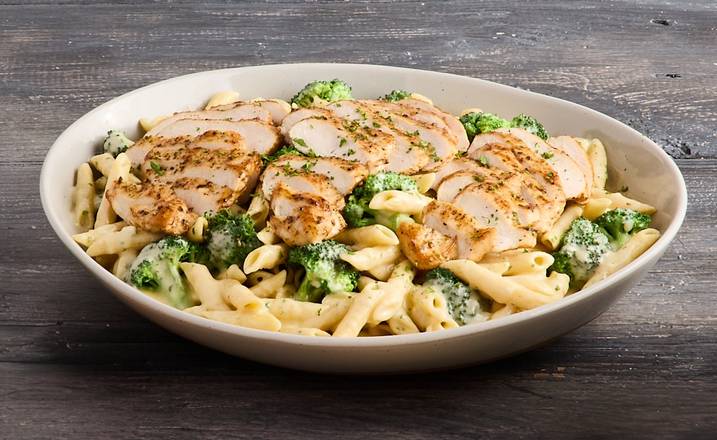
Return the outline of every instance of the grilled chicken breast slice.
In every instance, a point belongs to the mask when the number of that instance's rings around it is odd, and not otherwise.
[[[548,229],[560,215],[565,205],[566,198],[563,192],[559,175],[548,162],[520,141],[504,134],[498,134],[488,133],[483,140],[488,140],[479,147],[474,149],[472,145],[468,152],[468,156],[477,160],[492,170],[499,170],[520,176],[520,189],[514,189],[514,193],[518,193],[525,202],[539,211],[540,215],[533,227],[537,231],[542,232]]]
[[[473,216],[478,222],[481,228],[495,227],[496,233],[492,251],[498,252],[505,250],[523,247],[533,247],[536,243],[536,237],[535,233],[524,228],[520,224],[514,209],[509,202],[495,191],[487,190],[480,182],[468,186],[454,199],[453,203],[464,211]]]
[[[440,201],[451,202],[463,189],[472,184],[485,181],[484,175],[478,174],[473,171],[457,171],[445,178],[443,180],[436,192],[436,199]],[[488,174],[489,170],[483,169],[484,173]],[[492,175],[488,175],[488,180],[492,179]]]
[[[291,107],[289,103],[280,99],[269,99],[257,98],[248,102],[244,101],[212,107],[212,110],[232,111],[235,107],[242,106],[257,106],[269,113],[269,119],[267,119],[263,116],[258,118],[258,119],[270,121],[275,125],[280,125],[283,120],[291,111]],[[246,119],[253,119],[251,118],[243,118]]]
[[[478,262],[492,249],[496,233],[495,228],[482,228],[476,219],[460,208],[450,203],[433,200],[423,209],[423,225],[427,226],[442,234],[455,239],[457,244],[457,257],[461,259],[468,259]]]
[[[498,129],[492,133],[499,135],[504,134],[519,140],[526,146],[538,154],[554,169],[555,173],[559,176],[563,191],[568,199],[572,199],[580,202],[585,201],[589,198],[591,186],[591,181],[580,166],[569,155],[558,149],[551,146],[540,138],[524,130],[516,128],[509,129]],[[474,137],[474,141],[471,145],[471,149],[476,141]]]
[[[298,122],[304,119],[315,117],[330,117],[332,113],[327,110],[322,108],[313,107],[311,108],[301,108],[293,111],[283,119],[280,129],[281,133],[286,139],[287,143],[292,141],[288,134],[290,129]]]
[[[142,166],[143,173],[149,180],[164,183],[172,187],[181,198],[196,212],[201,214],[208,210],[216,210],[246,201],[256,184],[261,170],[261,161],[258,155],[237,149],[220,149],[190,148],[179,146],[156,147],[148,153]]]
[[[185,136],[196,137],[208,131],[227,132],[236,133],[241,136],[244,142],[244,148],[249,151],[264,154],[270,153],[282,142],[277,128],[268,123],[255,120],[242,120],[238,121],[203,119],[180,119],[155,132],[150,131],[149,136],[168,138],[173,138]]]
[[[471,158],[465,157],[458,157],[444,163],[436,171],[436,176],[431,189],[437,190],[442,183],[444,179],[456,172],[465,171],[481,174],[486,172],[487,168]]]
[[[149,136],[153,136],[161,132],[167,127],[180,120],[190,119],[193,120],[226,120],[230,121],[251,120],[263,121],[268,123],[272,121],[271,113],[259,105],[239,102],[221,106],[214,107],[208,110],[178,112],[163,120],[145,134]]]
[[[411,136],[418,147],[426,149],[429,153],[431,160],[424,168],[423,170],[432,171],[441,165],[443,161],[448,160],[453,157],[458,150],[458,140],[444,127],[438,127],[422,121],[415,120],[410,118],[410,114],[406,112],[399,106],[397,111],[395,105],[381,101],[361,101],[366,103],[380,115],[383,120],[383,123],[388,124],[392,127],[405,132]],[[405,114],[409,116],[402,116]]]
[[[173,146],[180,147],[185,147],[188,145],[192,138],[188,136],[175,138],[166,138],[151,136],[146,136],[141,138],[125,151],[134,168],[138,167],[143,163],[146,156],[149,151],[156,147]]]
[[[458,249],[455,239],[442,234],[427,226],[418,223],[404,222],[399,225],[396,231],[399,241],[400,248],[405,256],[418,268],[422,270],[428,270],[437,267],[444,262],[458,258]]]
[[[396,128],[389,122],[380,117],[373,109],[360,101],[351,100],[333,102],[325,107],[337,117],[352,121],[366,128],[374,128],[392,137],[394,146],[389,155],[385,170],[406,174],[413,174],[421,170],[431,161],[430,149],[423,147],[419,140]]]
[[[326,199],[317,195],[293,191],[280,183],[274,190],[270,205],[273,214],[269,220],[272,230],[286,243],[291,246],[298,246],[321,241],[333,237],[347,226],[339,210],[335,209]]]
[[[289,168],[299,172],[304,171],[326,176],[334,187],[343,195],[349,194],[357,184],[361,182],[368,174],[368,170],[363,164],[346,160],[336,157],[318,157],[312,158],[300,155],[288,154],[280,157],[272,164],[283,169]]]
[[[576,164],[580,167],[589,183],[593,182],[593,174],[592,165],[585,150],[581,146],[572,136],[560,136],[549,138],[547,141],[549,145],[563,152],[576,162]],[[591,190],[592,185],[590,184],[588,189]]]
[[[273,199],[273,193],[278,186],[282,185],[293,192],[300,193],[307,193],[324,199],[335,209],[342,209],[344,205],[344,201],[343,194],[338,191],[332,184],[330,179],[324,175],[312,173],[304,170],[298,171],[284,165],[270,164],[261,176],[262,182],[261,186],[264,196],[268,199]]]
[[[457,146],[459,151],[466,151],[469,145],[469,141],[464,127],[458,118],[453,115],[443,111],[439,108],[424,101],[410,98],[408,98],[395,102],[402,107],[416,108],[436,115],[443,119],[449,130],[456,138],[458,142]]]
[[[111,185],[106,193],[113,210],[127,223],[140,229],[152,232],[160,232],[175,235],[181,235],[189,229],[198,216],[189,210],[188,206],[167,186],[161,183],[155,184],[147,182],[135,184],[120,181]]]
[[[291,127],[288,134],[293,145],[303,153],[316,155],[322,157],[339,157],[349,160],[355,160],[368,166],[370,170],[381,169],[385,164],[391,151],[394,147],[393,138],[378,130],[361,127],[360,125],[335,117],[312,117],[301,120]]]

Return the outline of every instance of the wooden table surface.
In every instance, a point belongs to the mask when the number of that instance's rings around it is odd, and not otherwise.
[[[90,5],[69,1],[0,2],[0,391],[0,439],[176,438],[424,439],[490,437],[574,437],[715,438],[717,426],[717,263],[717,141],[717,4],[713,1],[544,1],[519,4],[500,1],[344,3],[249,2],[232,5],[215,2],[134,5],[127,1]],[[153,325],[123,306],[76,262],[55,237],[42,213],[38,193],[39,170],[47,149],[64,128],[93,107],[140,86],[182,74],[225,67],[302,61],[373,63],[413,67],[469,75],[537,91],[583,104],[626,122],[654,139],[673,157],[685,175],[690,195],[687,219],[676,241],[646,279],[599,319],[541,349],[493,364],[434,374],[387,377],[323,376],[269,367],[220,354],[181,339]]]

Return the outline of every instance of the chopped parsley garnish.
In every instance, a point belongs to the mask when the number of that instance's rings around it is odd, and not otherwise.
[[[487,157],[484,156],[480,156],[478,160],[481,166],[486,167],[488,167],[488,161]]]
[[[554,157],[554,153],[547,151],[545,152],[544,152],[540,155],[545,159],[550,159]]]
[[[292,140],[294,144],[301,145],[299,146],[307,147],[306,143],[303,139],[299,138],[293,138]]]
[[[160,164],[157,163],[153,161],[150,161],[150,166],[151,168],[156,174],[160,176],[164,175],[164,171]]]

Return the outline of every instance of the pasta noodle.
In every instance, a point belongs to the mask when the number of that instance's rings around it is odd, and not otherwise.
[[[129,271],[130,266],[138,254],[138,249],[126,249],[118,254],[117,258],[113,264],[112,273],[117,277],[121,279],[125,279],[125,277]]]
[[[259,282],[249,289],[259,298],[271,298],[276,296],[280,288],[285,285],[287,272],[283,270],[276,274]]]
[[[166,119],[170,117],[169,115],[161,115],[163,116],[158,116],[152,119],[147,118],[143,118],[139,119],[139,123],[143,130],[146,132],[150,131],[153,128]]]
[[[551,250],[558,248],[562,236],[569,230],[571,223],[582,215],[583,211],[583,207],[577,205],[573,205],[566,208],[562,214],[551,228],[551,229],[541,235],[540,239],[541,243]]]
[[[367,322],[374,307],[385,293],[383,286],[387,284],[376,281],[369,284],[354,296],[350,306],[346,314],[336,328],[332,336],[337,337],[356,337]]]
[[[96,215],[95,228],[111,223],[115,222],[117,217],[110,204],[106,194],[109,188],[113,184],[121,179],[125,179],[130,175],[131,162],[125,153],[120,153],[114,161],[111,169],[108,175],[108,181]]]
[[[429,191],[432,187],[436,179],[436,173],[427,173],[423,174],[418,174],[411,177],[416,183],[419,193],[424,194]]]
[[[563,297],[568,291],[556,291],[545,294],[533,291],[520,284],[489,270],[470,260],[452,260],[441,265],[441,267],[448,269],[461,279],[468,283],[470,287],[480,291],[498,303],[507,304],[512,304],[523,309],[530,309],[553,302]]]
[[[621,248],[614,252],[606,255],[591,277],[582,288],[586,288],[601,281],[622,268],[634,260],[647,250],[660,237],[660,232],[654,229],[648,228],[634,234]]]
[[[334,238],[336,240],[340,242],[352,245],[359,248],[366,247],[399,245],[399,240],[396,234],[390,229],[383,225],[376,224],[358,228],[346,229]]]
[[[191,241],[196,243],[200,243],[204,241],[204,232],[208,227],[208,220],[203,216],[199,216],[195,221],[193,225],[187,234],[187,238]]]
[[[109,233],[118,231],[128,225],[123,221],[105,225],[88,231],[83,233],[76,234],[72,236],[73,240],[82,246],[87,248],[99,238]]]
[[[76,225],[84,230],[88,230],[93,226],[94,222],[95,208],[94,210],[95,189],[92,171],[89,164],[85,163],[78,168],[77,172],[76,183],[73,194],[73,216]]]
[[[282,240],[274,233],[269,224],[267,224],[262,230],[257,233],[257,237],[263,244],[270,245],[278,243]]]
[[[607,179],[607,157],[605,149],[601,141],[597,139],[590,140],[590,143],[587,152],[590,163],[592,167],[593,175],[593,190],[604,190]]]
[[[399,312],[404,302],[405,297],[413,286],[412,281],[415,275],[415,269],[408,260],[405,260],[396,265],[389,279],[386,288],[387,292],[383,296],[373,311],[371,318],[367,321],[370,323],[376,323],[388,320]]]
[[[243,269],[244,273],[249,274],[264,269],[273,269],[285,261],[287,254],[287,245],[277,245],[265,244],[250,252],[245,259]]]
[[[222,91],[224,92],[219,92],[211,96],[205,107],[205,110],[208,110],[214,107],[230,104],[239,101],[239,93],[235,91]]]
[[[220,273],[217,277],[217,279],[232,279],[237,281],[243,284],[247,279],[247,277],[242,271],[236,264],[232,264],[225,270]]]
[[[141,248],[161,238],[161,234],[154,233],[143,231],[139,231],[133,226],[126,226],[119,231],[104,234],[94,240],[90,246],[86,250],[87,254],[94,257],[99,255],[116,254],[128,249],[136,249]]]
[[[459,327],[458,325],[450,315],[444,295],[439,291],[431,288],[421,287],[417,287],[409,293],[408,302],[409,306],[408,311],[411,317],[421,331],[430,332]]]
[[[368,270],[374,267],[395,262],[401,257],[401,252],[399,246],[383,246],[367,247],[360,250],[343,254],[339,257],[350,264],[358,270],[363,271]]]
[[[370,201],[369,206],[371,209],[403,213],[410,215],[416,215],[421,214],[423,210],[433,199],[418,193],[393,190],[378,192]]]

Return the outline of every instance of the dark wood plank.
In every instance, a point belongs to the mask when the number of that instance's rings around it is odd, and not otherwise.
[[[712,1],[543,1],[527,3],[451,1],[447,2],[262,3],[180,2],[135,5],[131,2],[0,2],[0,278],[0,438],[364,438],[370,436],[418,439],[484,437],[590,437],[711,438],[717,427],[717,326],[714,303],[717,200],[717,69],[715,55],[717,5]],[[398,65],[464,74],[522,87],[581,103],[623,120],[656,140],[676,159],[686,178],[690,194],[688,218],[675,243],[648,277],[599,319],[539,350],[488,365],[435,374],[391,377],[339,377],[308,374],[269,367],[220,354],[185,341],[143,320],[118,302],[75,262],[54,236],[42,214],[37,193],[39,168],[48,147],[65,126],[98,104],[140,86],[177,75],[214,68],[300,61],[355,62]]]

